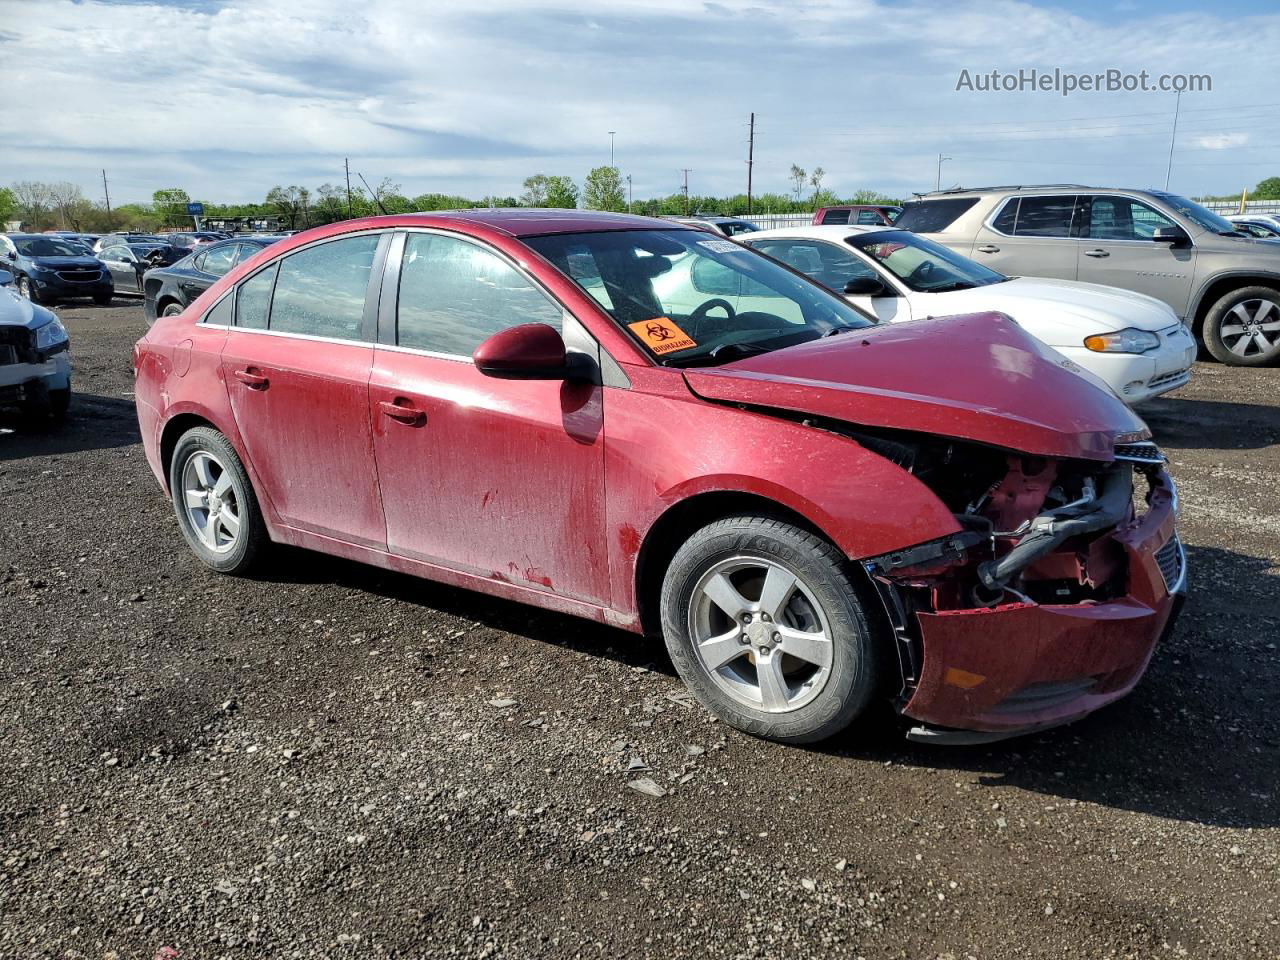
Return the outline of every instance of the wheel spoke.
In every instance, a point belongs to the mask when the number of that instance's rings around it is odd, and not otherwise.
[[[1267,332],[1280,332],[1280,320],[1276,320],[1260,325],[1260,330]]]
[[[205,497],[203,491],[191,489],[186,489],[184,492],[184,501],[187,507],[193,509],[204,509],[206,505]]]
[[[780,710],[787,708],[789,697],[786,682],[781,670],[781,657],[774,655],[757,659],[756,667],[762,705],[767,710]]]
[[[1258,348],[1260,353],[1266,353],[1270,351],[1272,344],[1268,339],[1265,334],[1260,331],[1253,334],[1253,341]]]
[[[1241,356],[1245,356],[1247,351],[1248,346],[1252,341],[1252,337],[1241,335],[1230,348],[1232,353]]]
[[[208,547],[216,549],[217,545],[216,524],[216,518],[212,515],[206,515],[203,523],[197,529],[201,539]]]
[[[1239,318],[1242,324],[1248,324],[1252,319],[1251,315],[1246,307],[1247,301],[1238,304],[1229,312]]]
[[[746,653],[750,649],[741,642],[741,631],[735,627],[727,633],[711,638],[699,644],[699,651],[708,667],[713,670],[721,668]]]
[[[803,661],[824,668],[830,665],[832,658],[832,645],[829,639],[824,633],[803,631],[779,625],[777,628],[781,638],[779,646],[782,651]]]
[[[231,489],[232,484],[230,471],[224,469],[213,485],[213,493],[220,498],[225,499],[226,495]]]
[[[1263,300],[1260,304],[1253,317],[1253,321],[1258,324],[1263,323],[1268,316],[1276,309],[1276,304],[1268,300]]]
[[[789,572],[777,566],[769,566],[761,593],[759,605],[762,612],[769,614],[775,622],[780,620],[796,586],[796,577]]]
[[[240,519],[233,513],[225,507],[219,512],[218,517],[222,527],[229,537],[233,539],[238,536],[241,526]]]
[[[725,574],[719,573],[707,581],[703,589],[704,593],[725,613],[736,621],[749,609],[750,604],[733,585]]]
[[[1224,337],[1242,335],[1246,329],[1244,325],[1240,324],[1231,324],[1220,326],[1220,334]]]
[[[197,455],[192,464],[199,481],[203,488],[210,489],[214,486],[215,481],[211,469],[211,459],[203,455]]]

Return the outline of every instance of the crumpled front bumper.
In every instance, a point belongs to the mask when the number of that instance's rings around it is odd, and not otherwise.
[[[1159,640],[1171,627],[1181,606],[1186,580],[1185,554],[1176,534],[1176,496],[1171,479],[1161,470],[1153,475],[1148,510],[1142,516],[1109,534],[1127,554],[1127,595],[1111,601],[1055,605],[1018,602],[987,608],[916,613],[923,660],[917,682],[901,712],[928,725],[913,732],[913,739],[975,743],[1034,731],[1072,722],[1130,693],[1143,674]]]

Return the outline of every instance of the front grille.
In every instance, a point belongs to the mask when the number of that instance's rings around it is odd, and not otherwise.
[[[1065,681],[1033,683],[1014,692],[992,708],[991,712],[1001,714],[1016,714],[1051,708],[1070,702],[1086,694],[1096,686],[1099,677],[1088,676]]]
[[[1115,460],[1120,461],[1144,464],[1163,464],[1166,459],[1155,444],[1149,441],[1136,443],[1116,444],[1115,449]]]
[[[1178,537],[1176,533],[1156,552],[1155,557],[1165,583],[1166,589],[1172,592],[1179,588],[1185,573],[1185,559]]]
[[[1189,381],[1190,377],[1190,370],[1176,371],[1158,375],[1150,379],[1146,385],[1150,388],[1156,388],[1175,383],[1180,384]]]
[[[0,350],[6,350],[13,354],[13,359],[7,362],[14,363],[22,362],[26,363],[35,362],[35,356],[34,333],[24,327],[0,325]]]
[[[90,282],[97,281],[101,275],[101,271],[96,268],[70,268],[56,272],[57,276],[61,279],[68,282]]]

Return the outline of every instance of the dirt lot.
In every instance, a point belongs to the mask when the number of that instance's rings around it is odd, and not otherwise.
[[[132,957],[268,956],[1065,958],[1280,957],[1280,491],[1280,370],[1248,371],[1201,363],[1190,388],[1144,409],[1181,487],[1193,593],[1181,623],[1133,697],[1074,727],[988,749],[909,746],[885,717],[816,750],[772,745],[725,730],[687,702],[660,645],[601,627],[322,557],[282,552],[272,574],[254,582],[210,575],[188,553],[140,451],[131,398],[130,345],[144,329],[139,306],[60,308],[73,336],[77,394],[68,426],[47,436],[0,433],[0,957]],[[644,776],[670,791],[658,799],[627,787]]]

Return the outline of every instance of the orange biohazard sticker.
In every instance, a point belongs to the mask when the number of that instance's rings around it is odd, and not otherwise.
[[[666,316],[661,316],[648,320],[635,322],[628,325],[630,330],[637,335],[652,352],[659,355],[695,347],[697,343]]]

